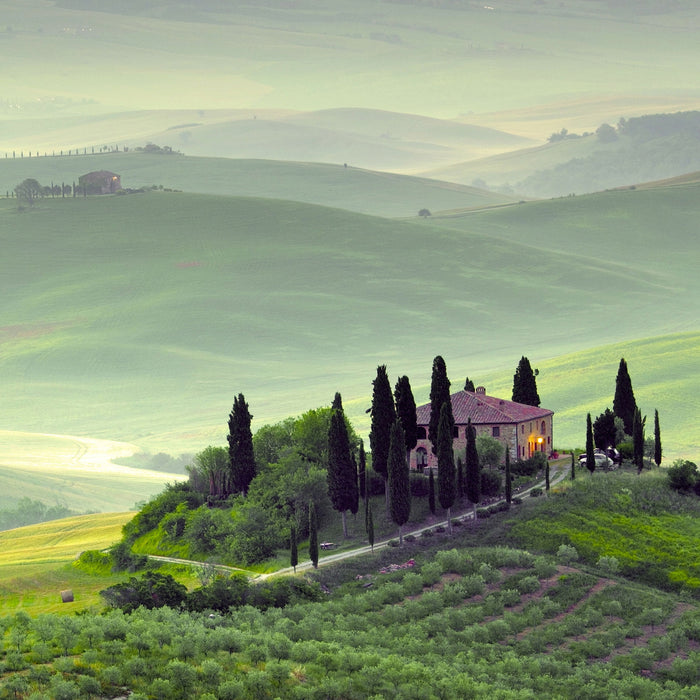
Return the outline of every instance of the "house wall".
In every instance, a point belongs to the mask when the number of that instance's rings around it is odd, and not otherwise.
[[[504,447],[509,446],[511,460],[528,459],[536,450],[550,454],[553,449],[553,416],[549,415],[539,419],[517,423],[473,425],[477,436],[484,435],[497,439]],[[419,438],[415,449],[411,451],[409,467],[413,470],[420,469],[437,468],[437,456],[432,453],[432,445],[427,438]],[[457,433],[453,440],[453,448],[455,460],[461,456],[463,461],[466,451],[466,425],[459,425],[454,427]],[[498,436],[494,436],[494,428],[497,428]],[[427,426],[422,426],[424,429],[427,436]]]

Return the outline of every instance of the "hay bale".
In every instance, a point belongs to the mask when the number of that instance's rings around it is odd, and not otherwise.
[[[72,590],[68,589],[69,590],[65,590],[61,591],[61,598],[63,603],[67,603],[74,602],[74,596]]]

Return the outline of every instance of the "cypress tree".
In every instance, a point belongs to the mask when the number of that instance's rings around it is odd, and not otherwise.
[[[510,461],[510,451],[508,446],[506,446],[505,451],[505,498],[507,503],[511,505],[512,499],[512,479]]]
[[[319,554],[319,548],[316,511],[314,502],[310,502],[309,507],[309,555],[314,568],[318,568]]]
[[[571,455],[571,475],[570,477],[572,481],[575,480],[575,457],[574,450],[572,450]]]
[[[402,526],[408,521],[410,515],[411,499],[409,480],[409,472],[405,450],[405,438],[399,418],[392,427],[390,442],[390,447],[388,465],[388,480],[390,507],[390,513],[392,520],[399,528],[399,545],[403,544]]]
[[[636,406],[631,380],[625,359],[621,358],[616,379],[615,393],[613,403],[613,411],[615,415],[622,419],[626,433],[631,436],[633,435],[634,413]]]
[[[591,474],[592,475],[596,468],[595,459],[592,425],[591,416],[589,412],[587,415],[586,438],[586,465]]]
[[[452,434],[454,423],[450,394],[450,382],[447,376],[445,360],[440,356],[436,356],[433,361],[431,381],[430,398],[431,410],[429,424],[428,437],[432,445],[432,452],[437,455],[438,430],[443,405],[447,405],[447,413],[450,425],[450,437]]]
[[[417,419],[416,406],[409,379],[408,377],[404,375],[398,379],[395,386],[394,395],[396,412],[405,436],[405,446],[407,463],[410,461],[410,451],[415,448],[417,441]]]
[[[514,375],[512,398],[513,402],[539,407],[540,403],[540,398],[537,389],[535,375],[527,358],[522,356]]]
[[[380,365],[377,369],[377,375],[373,383],[373,394],[371,412],[370,447],[372,455],[372,469],[383,477],[386,486],[387,473],[387,466],[391,428],[396,419],[394,401],[385,365]]]
[[[434,473],[432,467],[429,470],[429,489],[428,498],[429,510],[432,515],[435,515],[436,511],[435,490]]]
[[[334,509],[341,513],[344,537],[348,538],[346,511],[354,509],[357,513],[357,485],[356,468],[352,457],[346,423],[340,394],[336,393],[333,403],[328,432],[328,466],[327,473],[328,493]]]
[[[371,548],[372,553],[375,539],[374,534],[374,530],[373,515],[371,506],[368,501],[368,509],[367,528],[368,542]]]
[[[256,469],[251,428],[252,416],[249,411],[248,406],[242,393],[235,397],[228,423],[229,429],[228,439],[229,447],[229,458],[233,493],[242,493],[246,496],[250,484],[256,473]]]
[[[643,469],[644,451],[644,425],[646,418],[642,419],[641,413],[639,409],[635,407],[635,411],[633,421],[633,431],[632,435],[633,439],[633,459],[634,463],[637,467],[638,473],[641,473]]]
[[[471,423],[471,419],[468,419],[466,431],[466,457],[465,466],[467,497],[473,506],[473,524],[476,524],[476,506],[479,502],[481,497],[480,486],[481,477],[476,442],[475,430]]]
[[[358,459],[358,494],[360,498],[365,499],[366,497],[366,455],[364,447],[364,441],[360,440]]]
[[[660,429],[658,409],[655,409],[654,426],[654,461],[657,466],[660,466],[662,459],[662,449],[660,433]]]
[[[464,497],[466,490],[465,482],[464,465],[461,457],[457,457],[456,472],[456,495],[459,500]]]
[[[443,404],[440,414],[437,441],[438,481],[437,485],[438,499],[441,507],[447,511],[448,531],[452,534],[451,509],[456,496],[455,473],[455,467],[452,430],[453,423],[449,400]]]
[[[475,392],[475,388],[474,383],[469,377],[466,377],[464,389],[466,391],[473,392],[471,393]]]
[[[290,528],[290,564],[292,567],[294,572],[296,573],[296,567],[298,563],[298,555],[297,538],[296,527],[293,522]]]
[[[549,460],[546,461],[545,472],[545,490],[547,495],[550,489],[550,465]]]

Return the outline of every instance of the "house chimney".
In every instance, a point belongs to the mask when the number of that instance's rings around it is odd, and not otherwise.
[[[483,386],[478,386],[476,389],[476,393],[479,394],[485,395],[485,387]]]

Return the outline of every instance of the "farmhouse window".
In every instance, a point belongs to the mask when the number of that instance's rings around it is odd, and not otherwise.
[[[496,438],[499,437],[500,437],[500,427],[498,426],[493,426],[492,429],[492,437]]]

